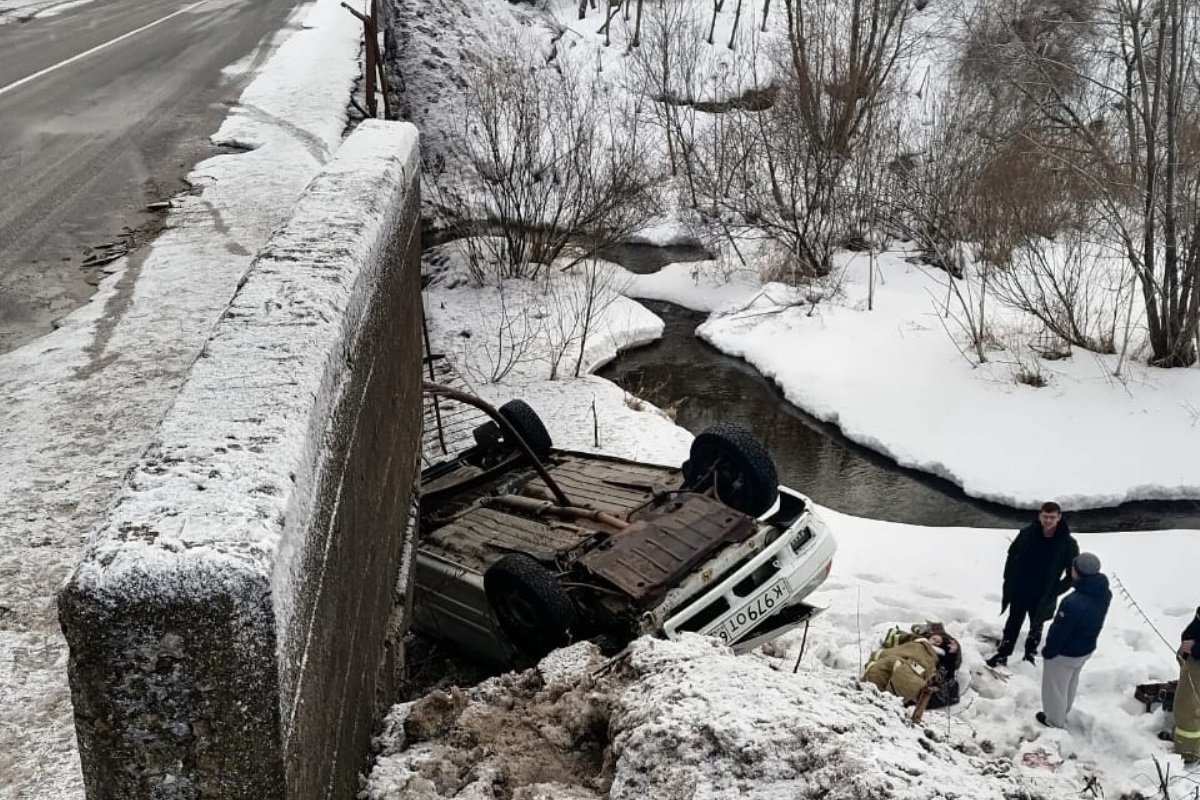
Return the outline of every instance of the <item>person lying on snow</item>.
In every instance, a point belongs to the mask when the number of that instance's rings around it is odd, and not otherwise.
[[[895,626],[885,635],[882,648],[873,653],[864,670],[863,680],[903,698],[907,704],[916,704],[922,690],[928,685],[931,691],[927,707],[933,709],[956,704],[959,699],[959,689],[956,674],[961,662],[960,644],[945,632],[938,623],[927,625],[913,625],[911,632],[904,632]]]

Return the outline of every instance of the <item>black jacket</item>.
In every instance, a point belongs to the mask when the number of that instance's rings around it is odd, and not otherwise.
[[[1037,619],[1044,620],[1053,615],[1057,598],[1071,587],[1070,568],[1080,549],[1065,520],[1060,520],[1050,541],[1046,542],[1039,522],[1035,522],[1019,531],[1009,548],[1004,570],[1002,604],[1005,609],[1010,604],[1023,606],[1035,611]]]
[[[1096,649],[1097,640],[1104,623],[1112,597],[1107,577],[1100,573],[1081,576],[1075,583],[1075,590],[1064,598],[1050,627],[1042,654],[1045,659],[1059,656],[1076,657],[1088,655]]]
[[[1185,628],[1180,637],[1181,642],[1187,640],[1200,641],[1200,608],[1197,608],[1196,615]],[[1200,658],[1200,651],[1194,647],[1193,651],[1191,655],[1195,658]]]

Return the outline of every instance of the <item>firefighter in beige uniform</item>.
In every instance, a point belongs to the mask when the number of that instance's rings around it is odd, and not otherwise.
[[[919,633],[908,633],[893,629],[886,636],[883,649],[873,653],[861,679],[913,703],[917,702],[922,689],[928,684],[937,689],[948,685],[962,660],[957,641],[943,633],[931,632],[927,636]],[[955,682],[953,698],[940,696],[945,692],[938,692],[929,707],[933,708],[957,702],[957,685]]]
[[[1200,607],[1196,616],[1184,630],[1178,653],[1180,664],[1180,674],[1174,700],[1175,726],[1173,732],[1174,750],[1182,756],[1186,764],[1200,763],[1200,648],[1196,645],[1200,637]]]

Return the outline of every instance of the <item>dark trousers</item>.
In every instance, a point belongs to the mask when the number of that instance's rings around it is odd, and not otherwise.
[[[1029,618],[1029,632],[1025,640],[1025,655],[1036,655],[1042,636],[1045,619],[1039,615],[1039,610],[1037,604],[1029,604],[1018,601],[1010,604],[1008,617],[1003,632],[997,654],[1006,658],[1012,654],[1018,637],[1026,618]]]

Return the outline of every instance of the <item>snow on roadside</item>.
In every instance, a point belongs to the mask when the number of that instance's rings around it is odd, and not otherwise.
[[[946,292],[946,273],[907,263],[900,252],[880,256],[874,311],[867,311],[867,254],[844,254],[834,276],[841,293],[822,302],[811,316],[807,306],[787,307],[785,287],[771,286],[750,310],[711,317],[697,334],[724,352],[743,358],[777,383],[790,401],[819,419],[838,425],[847,437],[893,458],[898,462],[954,481],[970,495],[1026,509],[1052,497],[1068,508],[1100,508],[1135,500],[1200,499],[1200,477],[1191,454],[1200,447],[1200,369],[1161,370],[1126,361],[1122,380],[1113,377],[1118,359],[1077,350],[1070,358],[1047,362],[1030,353],[1029,344],[1039,335],[1023,317],[992,305],[992,325],[1005,349],[991,348],[988,362],[974,369],[962,353],[961,331],[940,312]],[[1049,384],[1039,388],[1017,382],[1022,373],[1040,374]]]
[[[334,0],[318,0],[299,9],[274,39],[272,55],[213,140],[254,146],[250,152],[215,157],[198,164],[188,180],[201,191],[177,198],[166,229],[151,247],[120,263],[90,303],[68,317],[57,331],[0,357],[0,440],[0,576],[0,698],[0,797],[52,800],[81,797],[82,788],[66,671],[67,650],[56,620],[55,593],[76,562],[86,538],[115,498],[125,473],[141,453],[255,253],[290,211],[296,197],[337,147],[346,121],[345,106],[358,73],[359,23]]]
[[[57,15],[66,11],[91,2],[93,0],[0,0],[0,25],[12,22],[26,22],[36,18],[40,19]]]

